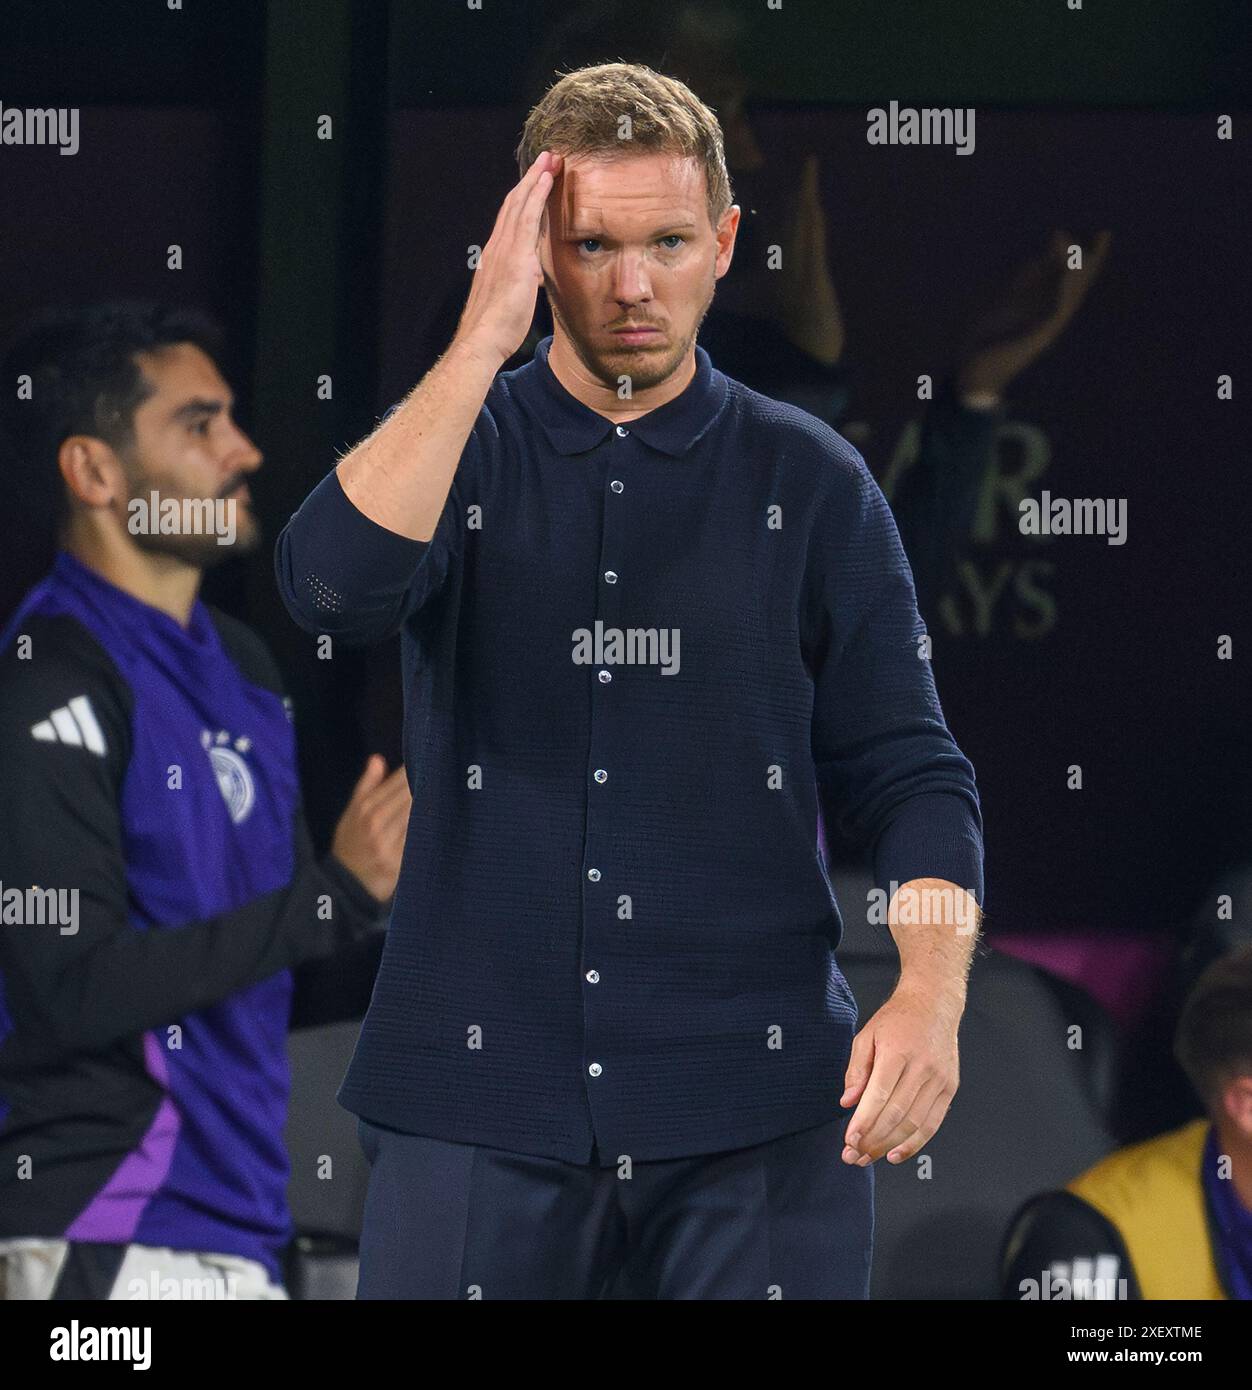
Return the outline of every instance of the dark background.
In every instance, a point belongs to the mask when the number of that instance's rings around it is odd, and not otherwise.
[[[951,370],[953,338],[981,292],[1041,246],[1051,227],[1114,230],[1109,263],[1068,334],[1010,390],[1006,467],[1023,429],[1050,450],[1042,485],[1057,495],[1127,498],[1129,543],[1111,548],[1100,537],[1030,540],[1003,507],[990,511],[991,534],[954,538],[980,573],[1040,564],[1056,621],[1032,633],[1037,616],[1006,597],[985,634],[933,622],[936,676],[951,728],[976,768],[985,804],[989,933],[1173,932],[1201,912],[1223,867],[1249,855],[1251,742],[1240,660],[1248,634],[1247,114],[1238,80],[1251,66],[1247,6],[1172,0],[1067,7],[1024,0],[962,4],[787,0],[782,12],[735,3],[752,126],[777,178],[794,183],[805,154],[818,153],[832,269],[847,322],[858,445],[890,494],[892,454],[909,423],[921,419],[916,376]],[[516,176],[512,152],[541,74],[566,57],[560,36],[579,4],[365,3],[361,0],[107,4],[5,0],[0,97],[7,106],[81,106],[81,152],[0,146],[1,333],[46,299],[140,294],[203,305],[224,321],[241,419],[268,456],[253,489],[268,537],[262,552],[210,575],[206,594],[254,624],[275,649],[295,696],[311,823],[324,843],[370,748],[399,755],[397,646],[322,662],[282,609],[272,581],[272,541],[303,496],[447,344],[440,327],[467,290],[466,246],[486,240],[496,208]],[[977,152],[866,145],[865,109],[890,102],[977,106]],[[1,600],[6,613],[45,561],[42,521],[5,493]],[[639,52],[607,47],[602,58],[664,59],[642,39]],[[1236,140],[1215,139],[1216,112],[1234,116]],[[1216,400],[1220,372],[1235,375],[1234,401]],[[1069,764],[1083,765],[1085,790],[1066,791]],[[675,8],[639,4],[642,28]],[[1234,637],[1235,661],[1215,659],[1221,633]],[[334,118],[334,140],[314,138],[320,115]],[[184,269],[165,269],[169,244],[183,247]],[[316,380],[330,373],[334,399],[318,401]]]

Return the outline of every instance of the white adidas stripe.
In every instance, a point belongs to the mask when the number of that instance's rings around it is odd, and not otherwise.
[[[77,746],[82,746],[83,738],[76,720],[67,706],[52,711],[50,718],[59,740],[65,743]]]
[[[81,695],[71,699],[66,706],[53,710],[47,719],[39,722],[31,727],[32,736],[38,741],[57,742],[72,746],[84,746],[90,751],[102,757],[106,752],[105,738],[87,696]]]
[[[94,753],[103,756],[106,750],[105,740],[88,698],[81,695],[70,700],[68,707],[77,720],[82,731],[87,748]]]

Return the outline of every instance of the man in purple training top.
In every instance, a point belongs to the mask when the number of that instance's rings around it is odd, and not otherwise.
[[[197,598],[204,569],[259,543],[246,482],[262,456],[232,418],[232,394],[214,363],[214,330],[198,317],[149,305],[103,305],[46,320],[10,351],[4,379],[31,384],[5,407],[15,467],[28,476],[32,518],[43,493],[56,510],[60,548],[52,571],[27,594],[0,637],[0,755],[7,793],[0,801],[0,1298],[188,1297],[285,1298],[279,1257],[290,1236],[283,1134],[288,1087],[286,1035],[300,991],[351,959],[377,962],[379,909],[394,891],[411,797],[402,768],[387,776],[382,758],[372,757],[335,831],[331,855],[316,861],[303,820],[290,709],[272,658],[255,633]]]

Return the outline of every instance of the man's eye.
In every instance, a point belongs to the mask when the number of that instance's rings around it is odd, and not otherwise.
[[[661,238],[661,242],[675,241],[680,245],[685,244],[685,238],[678,234],[669,234],[668,236]],[[666,249],[673,250],[679,249],[678,245],[671,247],[666,247]]]
[[[206,417],[195,422],[192,426],[194,432],[204,438],[208,437],[211,421]]]
[[[600,247],[600,243],[597,239],[587,238],[580,241],[580,247],[584,249],[590,247],[594,249]]]

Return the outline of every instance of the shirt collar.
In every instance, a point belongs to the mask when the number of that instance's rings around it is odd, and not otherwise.
[[[539,341],[532,361],[513,373],[515,389],[538,420],[555,452],[565,455],[581,454],[599,445],[615,424],[577,399],[558,380],[547,362],[553,334]],[[713,367],[707,351],[695,344],[696,371],[692,379],[678,396],[624,425],[648,446],[674,457],[685,456],[714,421],[727,399],[727,378]]]

